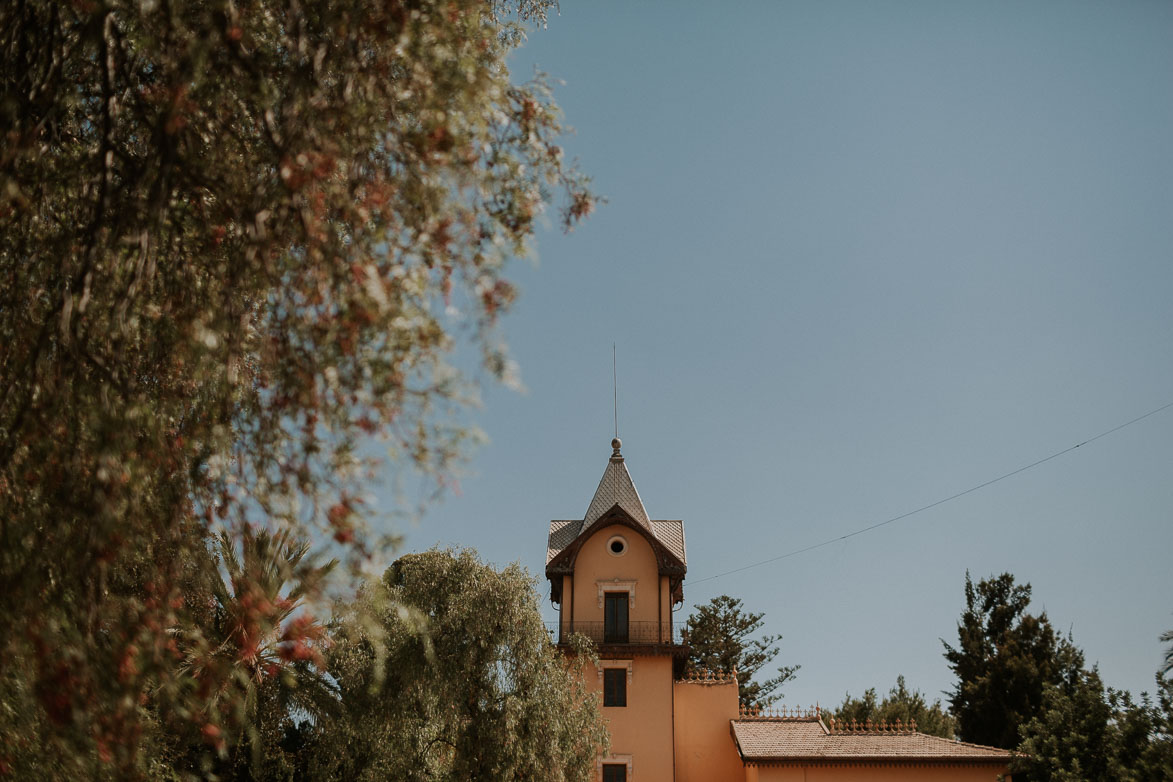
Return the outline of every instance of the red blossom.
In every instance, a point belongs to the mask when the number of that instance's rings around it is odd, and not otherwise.
[[[352,511],[350,503],[345,498],[341,501],[333,505],[327,512],[327,518],[330,524],[336,527],[340,526],[346,523]]]
[[[125,683],[138,675],[139,671],[136,658],[138,654],[138,649],[134,644],[130,644],[126,648],[119,662],[118,669],[118,677],[120,682]]]

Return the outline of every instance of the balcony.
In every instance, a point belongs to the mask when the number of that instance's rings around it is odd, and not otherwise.
[[[586,636],[597,646],[607,646],[622,645],[630,646],[667,645],[683,645],[681,627],[674,627],[670,622],[642,621],[628,622],[626,628],[601,621],[564,623],[554,622],[546,623],[546,628],[552,642],[558,644],[568,643],[570,635],[576,633]]]

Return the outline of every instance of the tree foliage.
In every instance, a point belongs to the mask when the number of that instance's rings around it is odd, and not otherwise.
[[[608,740],[597,699],[586,689],[581,668],[589,652],[567,659],[551,644],[540,617],[533,579],[515,564],[499,572],[479,562],[473,553],[434,550],[401,558],[360,597],[367,605],[350,608],[337,622],[329,661],[341,691],[342,717],[321,725],[312,755],[316,778],[366,780],[594,780],[596,758]]]
[[[1170,646],[1166,649],[1163,663],[1161,669],[1161,674],[1169,674],[1173,669],[1173,630],[1163,633],[1160,637],[1161,642],[1166,643],[1170,643]]]
[[[368,535],[360,487],[375,467],[358,456],[364,437],[381,435],[396,465],[441,475],[458,452],[463,430],[454,416],[468,390],[446,360],[458,332],[480,346],[488,372],[500,377],[508,368],[493,326],[514,296],[504,273],[507,258],[526,251],[538,214],[561,193],[566,226],[590,212],[593,200],[558,148],[559,115],[543,83],[511,84],[504,58],[524,38],[511,13],[540,20],[547,2],[467,0],[142,0],[16,0],[0,5],[0,345],[0,621],[13,630],[1,640],[0,768],[28,778],[134,777],[154,767],[141,752],[167,720],[185,719],[213,745],[234,731],[235,707],[208,701],[234,674],[235,664],[218,669],[219,683],[197,681],[176,639],[208,628],[202,590],[215,571],[207,540],[222,526],[237,540],[250,521],[274,530],[315,528],[345,547],[354,568],[380,542]],[[280,624],[280,608],[274,603],[260,624]]]
[[[1036,617],[1026,613],[1031,593],[1029,584],[1016,585],[1010,573],[982,581],[975,586],[966,574],[966,610],[958,627],[960,644],[956,649],[946,644],[946,657],[959,679],[951,697],[961,739],[1017,750],[1011,770],[1015,779],[1027,782],[1079,782],[1108,779],[1130,782],[1150,782],[1173,780],[1173,686],[1158,672],[1156,703],[1143,693],[1138,703],[1129,693],[1106,688],[1096,668],[1085,669],[1083,653],[1070,638],[1056,636],[1044,614]]]
[[[1086,780],[1112,779],[1122,782],[1166,782],[1173,777],[1173,686],[1158,674],[1158,701],[1154,704],[1146,694],[1136,703],[1128,693],[1105,688],[1096,669],[1078,672],[1058,685],[1049,687],[1045,693],[1042,713],[1023,725],[1019,757],[1012,768],[1016,777],[1043,782],[1082,782]]]
[[[223,578],[213,581],[214,616],[211,626],[194,634],[184,648],[188,671],[197,683],[210,682],[222,688],[211,697],[231,705],[237,736],[218,738],[215,744],[229,751],[216,770],[218,777],[237,767],[242,776],[259,776],[264,756],[284,734],[284,726],[291,711],[319,721],[331,718],[337,712],[335,690],[327,675],[322,651],[326,644],[325,627],[306,609],[303,598],[317,589],[337,563],[314,564],[308,542],[296,540],[287,529],[272,533],[244,528],[239,548],[226,532],[220,534],[218,552]],[[188,770],[200,770],[212,760],[207,753],[189,746]]]
[[[1139,716],[1131,722],[1125,722],[1125,731],[1126,735],[1144,731],[1149,735],[1149,744],[1140,755],[1144,770],[1149,780],[1162,780],[1166,782],[1173,776],[1173,680],[1160,673],[1156,678],[1156,691],[1157,697],[1155,703],[1142,696],[1140,710],[1131,710],[1126,714]]]
[[[763,629],[762,613],[744,612],[741,600],[722,594],[703,606],[694,606],[694,611],[685,622],[686,643],[689,647],[688,665],[694,670],[728,673],[736,672],[739,686],[739,700],[744,706],[765,707],[782,697],[773,693],[794,676],[801,666],[781,666],[777,668],[778,675],[760,682],[755,680],[756,674],[776,658],[780,650],[778,643],[783,636],[766,634],[756,638],[752,637]]]
[[[965,586],[966,608],[958,625],[958,644],[956,648],[944,642],[946,659],[958,680],[950,696],[951,709],[957,720],[958,735],[962,740],[1009,749],[1019,744],[1019,727],[1041,713],[1045,688],[1061,682],[1064,675],[1080,669],[1083,663],[1082,656],[1069,641],[1057,636],[1044,612],[1037,617],[1026,612],[1030,602],[1031,588],[1029,584],[1016,584],[1012,575],[1007,573],[974,584],[967,572]]]
[[[832,714],[837,721],[864,723],[868,721],[893,723],[898,720],[906,725],[914,721],[919,732],[951,739],[956,737],[956,721],[937,699],[930,706],[921,691],[908,689],[904,677],[900,674],[895,685],[882,700],[878,700],[877,691],[870,687],[861,698],[854,698],[847,694],[843,702]]]

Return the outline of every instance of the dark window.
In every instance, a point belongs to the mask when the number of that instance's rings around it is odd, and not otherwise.
[[[627,703],[626,695],[627,673],[626,669],[620,668],[605,668],[604,673],[604,694],[603,705],[611,707],[625,707]]]
[[[627,778],[627,768],[626,764],[603,764],[603,782],[626,782]]]
[[[605,593],[604,638],[604,643],[628,643],[628,593]]]

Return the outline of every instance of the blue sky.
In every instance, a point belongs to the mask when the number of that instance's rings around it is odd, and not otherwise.
[[[1173,627],[1173,409],[963,498],[840,543],[721,578],[700,579],[851,532],[959,492],[1072,445],[1173,400],[1173,3],[905,2],[614,3],[569,1],[512,61],[518,79],[539,67],[561,81],[555,95],[577,133],[564,141],[609,203],[570,237],[553,228],[539,237],[539,262],[514,267],[523,296],[503,326],[528,392],[490,389],[474,418],[490,440],[473,454],[461,487],[407,532],[407,549],[470,545],[495,564],[517,560],[541,575],[548,519],[582,517],[607,460],[612,429],[611,343],[618,344],[619,426],[627,463],[652,518],[684,518],[689,552],[685,610],[722,592],[738,596],[784,638],[779,662],[804,666],[785,692],[787,705],[836,704],[849,692],[889,688],[899,674],[934,698],[953,684],[938,639],[954,640],[967,568],[976,578],[1007,571],[1034,585],[1035,608],[1072,635],[1111,686],[1149,690],[1163,651],[1156,636]]]

